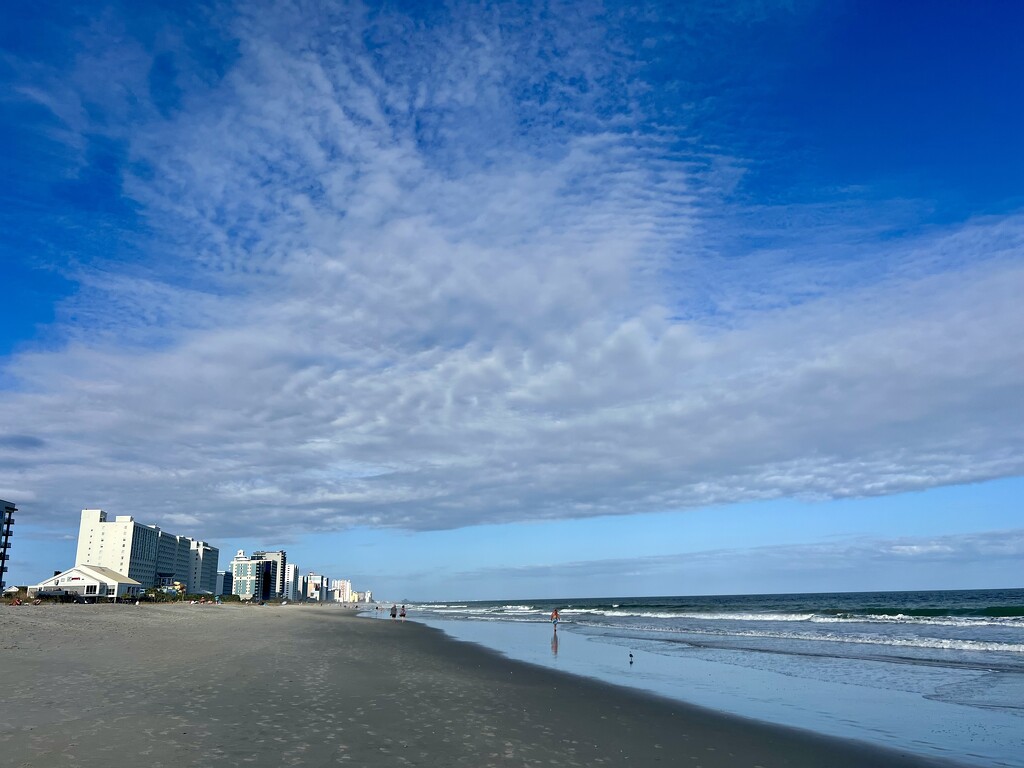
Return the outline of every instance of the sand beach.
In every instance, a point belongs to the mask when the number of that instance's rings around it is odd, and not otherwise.
[[[0,608],[0,754],[6,767],[80,766],[86,768],[214,766],[629,766],[674,765],[700,768],[806,766],[889,768],[949,764],[733,717],[507,659],[475,645],[456,641],[422,624],[360,619],[353,612],[331,607],[263,607],[176,605],[43,605]]]

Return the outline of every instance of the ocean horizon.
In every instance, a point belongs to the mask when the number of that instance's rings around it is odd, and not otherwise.
[[[1009,589],[541,599],[408,603],[410,618],[440,629],[455,639],[476,643],[513,658],[731,714],[972,765],[1024,767],[1024,589]],[[557,632],[551,627],[550,612],[557,607],[560,617]]]

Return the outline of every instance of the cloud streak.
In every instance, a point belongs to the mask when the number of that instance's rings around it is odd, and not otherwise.
[[[807,544],[720,549],[648,557],[592,560],[542,565],[484,568],[454,574],[451,582],[470,584],[479,582],[514,584],[531,583],[580,585],[594,582],[630,586],[630,580],[642,579],[671,588],[678,584],[703,585],[705,579],[717,581],[728,574],[740,581],[752,574],[770,584],[781,577],[791,583],[809,583],[821,587],[810,577],[873,570],[883,574],[890,572],[911,573],[917,567],[929,578],[933,578],[933,568],[962,569],[982,563],[1012,563],[1024,555],[1024,529],[922,538],[918,537],[885,538],[869,537],[849,537]]]
[[[645,87],[626,33],[598,11],[503,21],[500,8],[418,19],[367,9],[307,19],[296,9],[224,13],[210,20],[221,39],[196,41],[165,19],[164,43],[104,45],[118,25],[100,26],[67,85],[21,91],[61,125],[55,137],[86,164],[91,130],[125,143],[119,190],[141,223],[123,236],[134,257],[96,256],[72,268],[81,290],[59,308],[56,348],[27,349],[6,361],[5,376],[14,382],[0,405],[0,471],[13,496],[35,497],[58,521],[82,506],[98,505],[160,521],[188,511],[207,535],[259,535],[286,523],[300,530],[335,530],[358,524],[426,530],[490,523],[674,509],[765,498],[867,496],[1017,475],[1024,471],[1023,357],[1011,336],[1024,322],[1023,216],[979,219],[895,241],[852,217],[796,242],[726,254],[734,227],[753,233],[765,220],[807,214],[801,206],[754,209],[730,200],[738,159],[720,156],[686,127],[655,124],[637,94]]]

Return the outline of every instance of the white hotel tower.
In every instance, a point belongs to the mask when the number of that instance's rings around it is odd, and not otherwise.
[[[155,586],[170,586],[175,581],[185,584],[187,592],[213,594],[216,587],[216,578],[219,550],[202,541],[167,533],[156,526],[145,525],[135,521],[132,516],[118,516],[109,521],[105,511],[97,509],[84,509],[82,513],[75,566],[90,565],[105,568],[135,580],[144,588]]]

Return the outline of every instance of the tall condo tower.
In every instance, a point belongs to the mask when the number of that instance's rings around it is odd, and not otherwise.
[[[139,523],[131,516],[117,516],[111,521],[104,510],[86,508],[82,512],[75,566],[86,565],[103,567],[138,581],[142,588],[170,586],[176,581],[186,585],[186,592],[213,594],[216,587],[216,575],[219,550],[205,542],[164,532],[158,527]]]
[[[290,601],[295,601],[300,599],[300,586],[301,576],[298,566],[294,563],[288,563],[285,568],[284,589],[282,597]]]
[[[82,509],[75,566],[89,565],[102,567],[127,576],[136,581],[144,588],[155,586],[160,534],[160,529],[136,522],[132,516],[118,516],[109,521],[106,511],[98,509]]]
[[[263,553],[255,553],[250,557],[246,556],[244,550],[239,550],[231,562],[232,586],[233,593],[246,600],[268,600],[277,597],[276,591],[278,582],[277,559],[260,557]]]
[[[270,598],[279,598],[285,595],[285,587],[287,558],[285,550],[278,551],[254,551],[250,559],[270,561],[274,563],[273,570],[274,581],[270,588]]]
[[[10,542],[14,520],[14,514],[17,510],[14,504],[10,502],[0,500],[0,592],[6,587],[5,574],[8,570]]]

